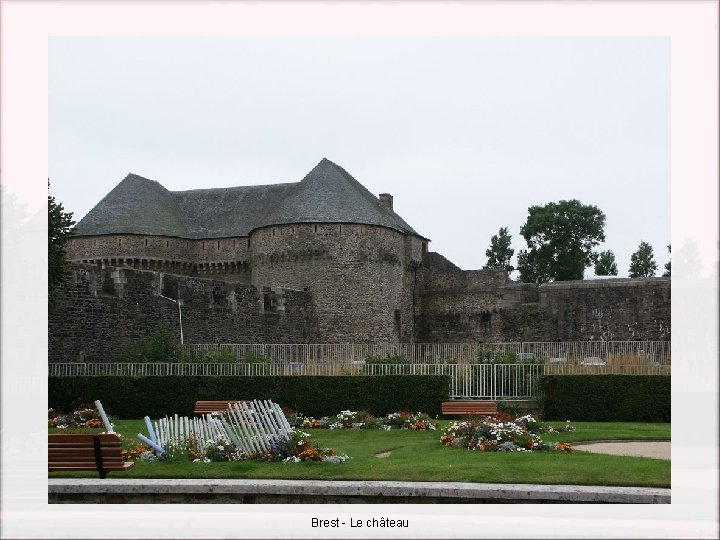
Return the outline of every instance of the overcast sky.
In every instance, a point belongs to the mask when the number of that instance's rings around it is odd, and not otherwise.
[[[653,246],[660,276],[670,240],[670,40],[666,38],[51,38],[49,45],[49,168],[52,194],[79,220],[130,172],[158,181],[169,190],[179,190],[300,181],[324,156],[341,166],[373,193],[391,192],[396,211],[438,251],[463,269],[482,268],[490,238],[501,227],[509,227],[516,253],[527,246],[519,231],[526,219],[528,206],[573,198],[597,206],[606,214],[606,242],[597,249],[615,251],[620,277],[627,276],[630,257],[642,239]]]

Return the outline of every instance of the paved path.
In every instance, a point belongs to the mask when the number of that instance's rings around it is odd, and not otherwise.
[[[630,456],[645,457],[670,460],[671,456],[671,441],[597,441],[585,443],[580,442],[571,444],[574,450],[606,454]]]

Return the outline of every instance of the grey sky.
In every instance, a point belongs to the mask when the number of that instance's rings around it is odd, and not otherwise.
[[[502,226],[509,226],[516,252],[526,246],[519,232],[531,205],[573,198],[598,206],[607,215],[606,242],[598,248],[614,250],[621,276],[626,276],[631,255],[642,239],[653,246],[661,275],[670,235],[670,40],[663,38],[51,38],[49,49],[49,166],[53,194],[80,219],[130,171],[155,180],[172,190],[299,181],[324,156],[338,164],[374,193],[393,193],[396,211],[421,234],[432,239],[430,247],[466,270],[482,267],[490,237]]]

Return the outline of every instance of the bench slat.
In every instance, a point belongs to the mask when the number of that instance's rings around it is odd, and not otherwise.
[[[450,401],[441,403],[441,413],[444,415],[493,415],[497,414],[497,406],[496,402],[480,401]]]
[[[97,470],[94,462],[86,464],[78,463],[55,463],[49,466],[49,471],[54,471],[65,470],[70,471],[74,470],[78,471]],[[104,467],[104,470],[109,471],[124,471],[130,468],[134,465],[134,462],[127,462],[117,466]]]
[[[122,451],[121,442],[117,434],[48,434],[48,471],[83,471],[94,470],[100,473],[101,478],[105,478],[104,474],[113,471],[123,471],[132,467],[135,462],[124,462],[122,458]],[[98,449],[101,469],[96,461],[95,440],[99,442]]]
[[[49,442],[58,442],[81,443],[86,442],[92,445],[94,434],[48,434]],[[120,443],[118,436],[115,434],[106,433],[97,435],[100,439],[100,443]]]
[[[245,400],[216,400],[214,401],[198,401],[195,403],[194,414],[196,415],[207,414],[215,412],[223,412],[227,410],[229,404],[236,403],[249,403]]]

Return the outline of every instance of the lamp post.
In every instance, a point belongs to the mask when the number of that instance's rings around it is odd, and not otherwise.
[[[184,340],[182,322],[182,312],[181,308],[182,304],[182,300],[178,297],[178,301],[160,294],[159,294],[160,297],[170,301],[176,303],[178,307],[179,315],[180,337],[181,345],[184,345]]]

